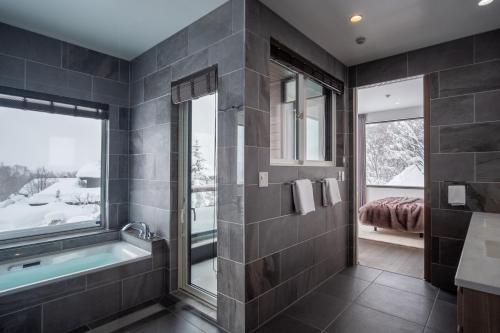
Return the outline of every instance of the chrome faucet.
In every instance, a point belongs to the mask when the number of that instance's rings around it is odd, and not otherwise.
[[[153,236],[148,225],[146,223],[142,222],[132,222],[127,224],[120,230],[125,231],[131,229],[137,230],[139,233],[138,237],[145,240],[151,240]]]

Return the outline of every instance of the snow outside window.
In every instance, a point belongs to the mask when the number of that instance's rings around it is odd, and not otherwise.
[[[103,177],[101,164],[103,127],[101,120],[0,107],[0,239],[5,239],[91,227],[101,226],[101,186]]]
[[[366,124],[366,177],[367,185],[379,185],[413,187],[424,187],[424,139],[423,118],[415,119]]]

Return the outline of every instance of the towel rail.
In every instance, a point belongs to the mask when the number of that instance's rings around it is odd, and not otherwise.
[[[324,180],[311,180],[311,183],[323,183],[326,181]],[[296,182],[294,181],[290,181],[292,182],[288,182],[282,183],[285,185],[292,185]]]

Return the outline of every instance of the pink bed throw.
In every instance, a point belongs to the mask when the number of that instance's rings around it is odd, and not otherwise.
[[[409,232],[420,233],[424,233],[424,217],[423,200],[418,198],[398,197],[389,197],[370,202],[362,206],[359,210],[359,219],[362,224],[377,227]]]

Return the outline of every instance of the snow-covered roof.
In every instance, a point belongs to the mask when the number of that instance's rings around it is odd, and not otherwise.
[[[79,183],[78,178],[59,178],[57,182],[38,193],[28,199],[29,204],[34,205],[39,205],[46,204],[51,202],[60,201],[68,203],[73,203],[77,204],[83,202],[100,202],[100,188],[85,188],[80,186]]]
[[[82,166],[77,172],[76,177],[79,178],[100,178],[101,176],[101,166],[100,162],[91,162],[93,163],[88,163]]]
[[[424,174],[417,165],[414,164],[407,167],[400,173],[392,178],[386,185],[410,186],[423,187],[424,185]]]

